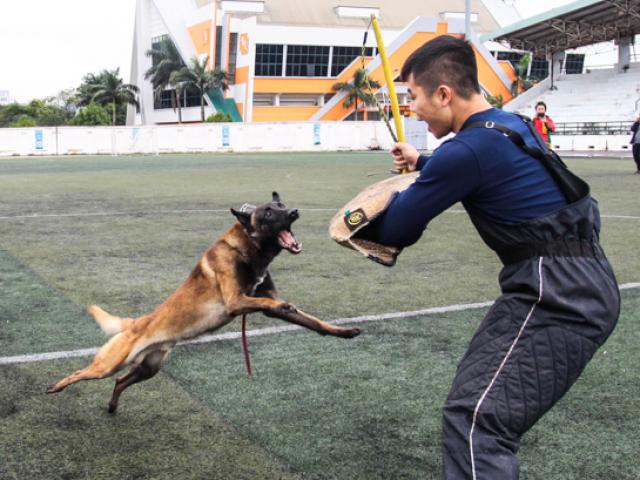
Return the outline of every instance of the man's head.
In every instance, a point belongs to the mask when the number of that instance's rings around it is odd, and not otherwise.
[[[474,51],[470,43],[461,39],[446,35],[443,35],[427,42],[409,56],[402,67],[401,78],[408,83],[412,106],[419,119],[424,120],[429,124],[429,130],[439,139],[452,131],[454,115],[461,102],[468,101],[481,93],[478,81],[477,65]]]
[[[546,114],[547,105],[542,101],[538,101],[535,107],[537,117],[544,117]]]

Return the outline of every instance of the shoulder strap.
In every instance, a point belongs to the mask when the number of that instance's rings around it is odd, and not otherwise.
[[[531,120],[527,117],[518,115],[522,120],[533,135],[539,145],[535,147],[528,145],[519,133],[503,125],[490,121],[476,121],[464,126],[464,129],[471,128],[484,128],[496,130],[503,134],[517,146],[531,156],[537,159],[544,166],[554,179],[569,202],[572,203],[581,199],[588,195],[590,190],[588,184],[571,172],[559,156],[555,152],[544,147],[540,148],[544,143],[538,133],[532,126]]]

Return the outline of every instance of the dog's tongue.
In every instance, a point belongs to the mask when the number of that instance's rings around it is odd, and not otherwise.
[[[298,254],[302,251],[302,247],[297,241],[295,237],[291,231],[287,230],[282,230],[278,235],[278,239],[281,246],[285,249],[289,251],[294,254]]]

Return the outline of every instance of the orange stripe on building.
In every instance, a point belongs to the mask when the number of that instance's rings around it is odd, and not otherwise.
[[[253,116],[252,121],[255,122],[291,121],[306,121],[322,107],[316,106],[284,106],[276,107],[272,106],[268,107],[262,106],[258,107],[256,105],[253,109]]]

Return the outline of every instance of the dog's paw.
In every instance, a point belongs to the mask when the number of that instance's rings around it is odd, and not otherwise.
[[[60,389],[57,389],[56,386],[58,384],[52,384],[48,386],[46,392],[48,394],[56,393],[60,391]]]
[[[357,336],[362,332],[361,329],[357,328],[344,328],[346,329],[341,329],[341,331],[337,335],[343,338],[353,338]]]

